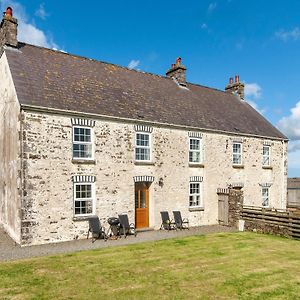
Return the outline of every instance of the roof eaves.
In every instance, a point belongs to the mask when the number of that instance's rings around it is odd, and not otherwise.
[[[241,136],[259,138],[283,141],[287,142],[289,140],[280,137],[264,136],[260,135],[250,134],[239,132],[238,133],[234,132],[213,129],[196,127],[184,125],[175,124],[159,122],[151,121],[136,119],[121,117],[97,114],[98,113],[88,113],[76,111],[59,109],[39,106],[25,104],[21,104],[21,109],[26,110],[36,111],[49,113],[60,114],[58,115],[81,116],[91,118],[103,119],[110,120],[117,122],[139,123],[152,125],[155,126],[169,127],[173,128],[191,130],[196,130],[213,133],[220,134],[227,134],[235,136]]]

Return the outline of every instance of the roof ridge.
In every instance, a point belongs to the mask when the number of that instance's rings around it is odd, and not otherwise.
[[[123,66],[109,62],[104,61],[95,59],[94,58],[90,58],[83,56],[75,54],[69,53],[68,52],[56,49],[52,49],[45,47],[31,44],[23,42],[19,42],[19,44],[27,45],[28,46],[42,49],[57,53],[66,55],[79,58],[81,59],[95,62],[113,66],[130,71],[132,71],[143,74],[154,76],[156,76],[160,78],[169,80],[173,79],[166,76],[161,75],[149,72],[133,69]],[[189,82],[185,82],[189,85],[197,86],[211,90],[214,90],[219,92],[226,93],[226,91],[211,87],[195,83]],[[227,94],[231,95],[228,93],[227,93]]]

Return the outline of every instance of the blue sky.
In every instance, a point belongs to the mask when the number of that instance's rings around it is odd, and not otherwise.
[[[257,1],[236,0],[196,1],[90,1],[86,4],[82,1],[14,1],[0,0],[0,5],[3,12],[8,5],[13,7],[15,16],[19,19],[19,40],[72,53],[153,73],[164,75],[170,64],[175,62],[176,57],[180,56],[187,69],[187,81],[224,90],[230,76],[239,75],[246,85],[246,93],[247,101],[290,138],[289,165],[289,177],[300,176],[300,1],[291,0],[287,2],[271,0]]]

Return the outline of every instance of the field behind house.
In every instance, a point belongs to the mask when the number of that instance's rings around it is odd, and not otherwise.
[[[300,299],[300,241],[290,240],[278,237],[249,233],[227,233],[197,236],[117,247],[19,261],[6,263],[0,263],[0,299],[178,299]]]

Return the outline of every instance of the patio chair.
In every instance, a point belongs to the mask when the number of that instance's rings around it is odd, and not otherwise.
[[[177,228],[178,228],[182,230],[183,229],[189,229],[189,220],[187,218],[183,219],[182,220],[181,212],[179,211],[173,211],[174,220]]]
[[[136,232],[134,223],[129,223],[128,215],[126,214],[125,214],[118,215],[118,216],[120,223],[120,234],[123,234],[125,238],[130,234],[134,234],[136,237],[137,233]]]
[[[162,211],[160,212],[161,216],[162,222],[160,229],[170,230],[175,229],[176,231],[176,225],[174,221],[170,219],[168,211]]]
[[[94,243],[96,239],[104,239],[105,241],[107,240],[107,236],[103,227],[102,227],[99,219],[98,216],[93,216],[88,219],[89,223],[89,227],[87,236],[87,240],[89,238],[89,234],[91,231],[92,237],[92,243]]]

